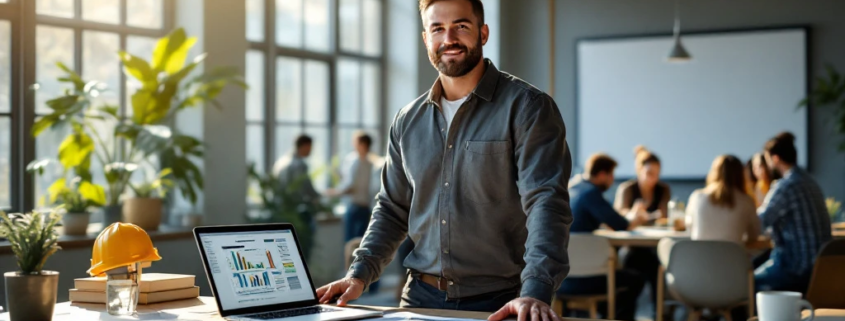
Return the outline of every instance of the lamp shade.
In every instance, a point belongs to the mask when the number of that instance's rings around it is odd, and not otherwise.
[[[681,41],[680,37],[676,36],[671,50],[668,56],[667,60],[671,62],[685,62],[689,61],[693,58],[684,47]]]

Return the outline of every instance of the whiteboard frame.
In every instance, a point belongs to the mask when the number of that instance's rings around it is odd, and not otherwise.
[[[717,29],[682,31],[681,36],[690,35],[711,35],[741,33],[750,33],[764,31],[800,31],[804,33],[805,43],[805,77],[806,81],[804,86],[805,98],[809,95],[811,84],[814,80],[813,76],[810,70],[812,65],[812,28],[806,24],[786,25],[762,27]],[[650,33],[628,34],[576,38],[574,48],[575,66],[574,70],[575,76],[575,107],[574,111],[575,117],[575,124],[578,134],[578,138],[580,141],[581,129],[581,99],[580,95],[581,83],[581,60],[579,47],[584,43],[593,42],[610,42],[643,39],[666,38],[671,39],[674,35],[670,32],[664,33]],[[804,135],[806,150],[798,150],[799,154],[804,154],[807,163],[803,167],[806,171],[811,171],[812,156],[809,150],[812,146],[810,137],[812,132],[810,128],[810,119],[814,105],[806,106],[804,117],[805,127],[807,131]],[[692,176],[661,176],[661,181],[684,182],[698,182],[706,180],[706,175],[702,176],[696,175]],[[579,161],[583,147],[578,143],[573,150],[573,167],[584,169],[584,165]],[[633,176],[616,176],[615,181],[625,181],[637,178]]]

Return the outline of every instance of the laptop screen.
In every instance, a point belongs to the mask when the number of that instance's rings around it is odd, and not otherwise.
[[[274,230],[270,231],[226,232],[208,232],[199,234],[199,239],[205,252],[207,267],[210,272],[223,310],[230,310],[311,300],[315,300],[313,287],[308,276],[293,234],[290,230]]]

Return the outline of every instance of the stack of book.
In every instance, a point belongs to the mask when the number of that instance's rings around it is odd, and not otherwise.
[[[195,286],[195,276],[191,275],[168,274],[162,273],[142,273],[139,285],[139,293],[138,304],[151,304],[186,299],[195,298],[199,296],[199,287]],[[70,301],[82,303],[98,303],[105,304],[106,300],[106,277],[90,277],[88,278],[80,278],[74,280],[75,289],[70,289],[69,296]]]

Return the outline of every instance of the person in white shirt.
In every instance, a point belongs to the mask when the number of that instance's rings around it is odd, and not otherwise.
[[[715,159],[707,178],[707,186],[692,193],[688,202],[686,213],[691,219],[692,240],[709,240],[728,241],[743,244],[747,241],[756,240],[760,233],[761,223],[757,216],[753,198],[746,193],[743,163],[737,158],[730,155],[722,155]]]

